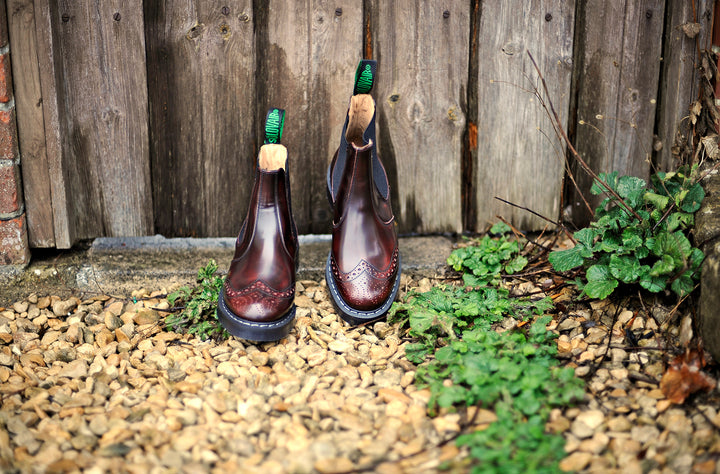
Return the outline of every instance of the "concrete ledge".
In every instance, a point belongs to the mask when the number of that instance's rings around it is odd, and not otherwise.
[[[34,259],[26,269],[13,272],[0,273],[0,306],[9,304],[34,292],[38,294],[107,294],[126,297],[135,289],[143,288],[153,290],[194,283],[198,269],[206,265],[210,258],[217,260],[220,273],[226,273],[234,252],[235,238],[176,238],[168,239],[161,236],[130,238],[96,238],[88,249],[51,254]],[[404,237],[399,240],[404,275],[433,276],[444,273],[448,268],[445,261],[451,250],[455,240],[445,236],[427,236],[423,237]],[[297,278],[320,280],[324,278],[324,269],[331,242],[330,235],[303,235],[299,237],[300,243],[300,261]]]

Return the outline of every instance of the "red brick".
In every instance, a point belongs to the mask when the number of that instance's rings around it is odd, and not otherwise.
[[[11,110],[5,111],[0,111],[0,159],[14,160],[17,155],[17,133],[14,106]]]
[[[0,214],[7,214],[19,211],[22,200],[21,189],[21,179],[18,166],[11,162],[7,164],[0,164]]]
[[[4,54],[0,55],[0,102],[6,103],[9,102],[12,95],[12,75],[10,57],[9,52]]]
[[[20,217],[10,220],[0,221],[0,265],[27,265],[30,259],[30,255],[27,236],[27,227],[24,213]]]

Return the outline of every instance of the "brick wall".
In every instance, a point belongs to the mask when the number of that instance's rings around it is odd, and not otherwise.
[[[27,227],[22,192],[20,166],[20,156],[18,148],[17,132],[12,83],[7,21],[7,10],[5,0],[0,0],[0,265],[25,265],[29,262],[30,256],[27,235]]]

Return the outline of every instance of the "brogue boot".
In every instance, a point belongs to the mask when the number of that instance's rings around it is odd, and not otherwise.
[[[370,94],[375,78],[376,61],[363,60],[358,67],[354,89],[341,137],[341,143],[328,169],[327,178],[328,197],[333,211],[332,245],[326,266],[326,279],[330,293],[342,318],[350,324],[355,325],[374,320],[385,315],[396,297],[399,286],[401,267],[396,227],[390,200],[390,189],[386,173],[377,153],[375,130],[375,103]]]
[[[284,110],[271,108],[266,119],[265,134],[265,143],[260,149],[256,164],[255,180],[247,214],[236,243],[235,252],[218,301],[218,320],[230,333],[240,338],[255,341],[273,341],[285,337],[293,326],[295,315],[295,280],[298,258],[297,232],[291,209],[287,149],[279,143],[284,121]]]

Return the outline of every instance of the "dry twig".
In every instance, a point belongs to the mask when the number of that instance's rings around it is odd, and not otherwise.
[[[584,171],[590,176],[611,195],[615,198],[620,205],[630,214],[634,216],[639,222],[643,220],[607,183],[602,180],[598,176],[581,157],[569,139],[563,127],[560,119],[549,96],[549,91],[545,79],[540,70],[533,56],[528,49],[527,53],[541,81],[542,87],[544,92],[547,97],[547,101],[551,114],[551,118],[554,122],[554,128],[566,144],[571,153]]]

